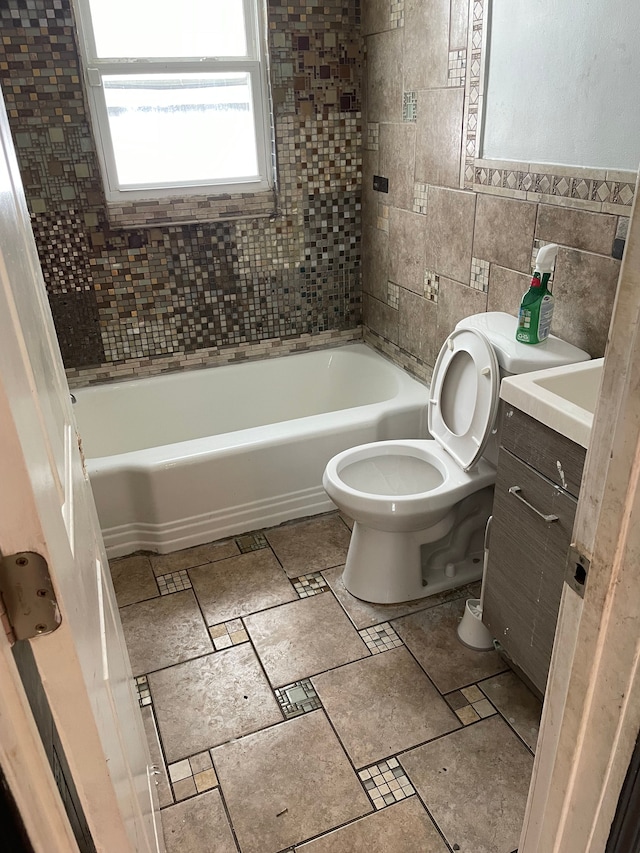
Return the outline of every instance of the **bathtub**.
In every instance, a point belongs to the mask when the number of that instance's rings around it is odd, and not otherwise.
[[[78,389],[74,409],[108,555],[114,558],[141,549],[165,553],[335,508],[320,485],[327,460],[340,451],[368,441],[426,435],[427,388],[363,343],[329,349]]]

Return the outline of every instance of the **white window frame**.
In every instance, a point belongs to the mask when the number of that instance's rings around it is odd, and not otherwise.
[[[89,0],[72,0],[79,34],[79,45],[83,60],[85,85],[107,202],[115,204],[130,204],[139,201],[223,195],[237,193],[257,193],[270,190],[273,186],[272,123],[268,75],[266,36],[263,4],[258,0],[243,0],[248,55],[241,57],[119,58],[98,58],[93,30]],[[114,152],[102,80],[103,76],[155,73],[247,72],[250,76],[253,105],[258,174],[234,181],[164,182],[160,185],[147,184],[119,186]]]

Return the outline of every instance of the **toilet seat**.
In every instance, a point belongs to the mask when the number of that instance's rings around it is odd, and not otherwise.
[[[464,471],[468,471],[480,458],[488,441],[495,421],[499,399],[500,378],[497,357],[488,339],[476,329],[457,329],[449,335],[438,356],[433,373],[428,410],[428,428],[433,437]]]

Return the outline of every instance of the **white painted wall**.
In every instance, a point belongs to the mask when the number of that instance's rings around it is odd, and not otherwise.
[[[485,113],[482,157],[525,162],[636,170],[640,161],[640,112],[638,105],[640,86],[640,51],[637,46],[640,29],[640,1],[631,0],[493,0],[490,22],[487,84],[485,91]]]

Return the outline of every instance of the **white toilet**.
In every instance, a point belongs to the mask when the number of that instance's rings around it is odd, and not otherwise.
[[[414,600],[478,580],[482,574],[483,534],[492,506],[498,447],[496,425],[501,377],[588,360],[589,354],[551,335],[543,344],[532,346],[515,342],[516,318],[503,312],[478,314],[460,321],[441,349],[435,365],[428,400],[428,427],[433,438],[381,441],[355,447],[332,457],[324,472],[323,486],[334,503],[355,521],[343,577],[346,590],[364,601],[387,604]]]

